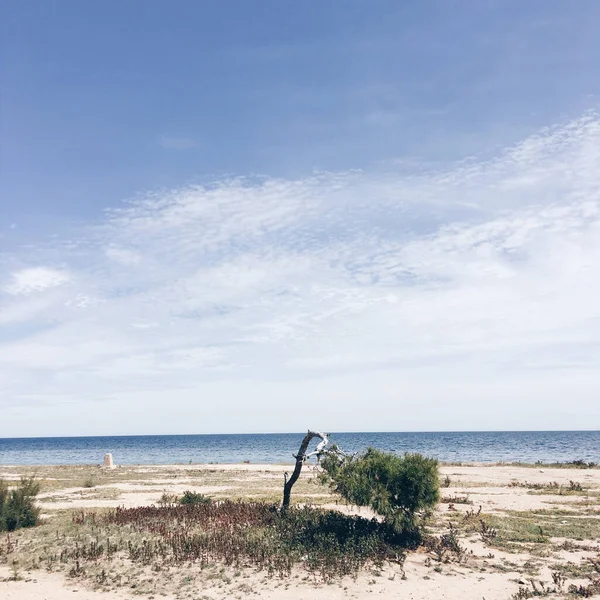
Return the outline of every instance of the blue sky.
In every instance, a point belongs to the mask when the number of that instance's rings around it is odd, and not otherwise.
[[[1,6],[0,184],[0,435],[171,433],[301,430],[308,426],[332,430],[595,428],[599,427],[600,310],[597,305],[600,257],[600,77],[599,4],[595,1],[382,2],[85,2],[25,1]],[[296,420],[294,401],[307,403],[306,423]]]

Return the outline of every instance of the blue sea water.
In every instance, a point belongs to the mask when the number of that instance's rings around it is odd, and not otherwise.
[[[239,463],[246,461],[253,463],[293,463],[292,453],[297,452],[304,433],[282,434],[175,435],[151,436],[25,438],[0,438],[0,464],[9,465],[78,464],[100,464],[106,452],[112,452],[116,464]],[[416,452],[435,457],[442,461],[481,462],[517,461],[528,462],[562,462],[578,459],[600,462],[600,431],[537,431],[533,432],[458,432],[336,433],[330,434],[330,440],[349,452],[360,451],[369,446],[398,453]]]

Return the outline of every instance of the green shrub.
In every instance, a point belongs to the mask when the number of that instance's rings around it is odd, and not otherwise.
[[[23,527],[30,527],[34,526],[38,523],[40,510],[34,504],[35,498],[40,490],[40,483],[33,477],[22,477],[18,485],[10,489],[6,481],[0,480],[0,531],[11,531]]]
[[[183,496],[179,499],[179,503],[185,505],[189,505],[208,504],[212,502],[211,498],[200,493],[193,492],[188,490],[184,492]]]
[[[398,531],[408,534],[418,534],[419,517],[432,510],[439,498],[438,462],[434,459],[425,457],[419,454],[407,454],[400,456],[370,448],[362,454],[355,456],[347,456],[339,453],[335,447],[321,458],[320,464],[323,471],[321,479],[323,483],[328,483],[332,489],[350,503],[360,506],[368,506],[381,516]]]
[[[2,479],[0,479],[0,532],[6,530],[5,519],[5,514],[9,496],[9,491],[7,483]]]

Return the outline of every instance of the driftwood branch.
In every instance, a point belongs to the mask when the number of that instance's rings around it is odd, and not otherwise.
[[[282,507],[284,509],[290,505],[291,491],[293,486],[299,478],[304,462],[309,458],[313,456],[319,456],[323,451],[328,442],[328,435],[317,431],[309,430],[301,444],[298,454],[294,456],[296,462],[294,470],[290,478],[286,472],[284,476],[284,489]],[[313,452],[306,454],[311,440],[316,437],[320,438],[321,441]]]

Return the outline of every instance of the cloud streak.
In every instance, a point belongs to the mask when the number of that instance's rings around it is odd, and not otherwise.
[[[278,393],[358,407],[367,400],[379,416],[366,419],[371,429],[421,428],[432,408],[440,417],[429,427],[441,429],[516,427],[508,397],[527,397],[537,408],[560,407],[565,390],[571,390],[580,415],[570,426],[579,427],[600,415],[592,402],[600,389],[600,307],[600,117],[590,113],[580,119],[541,131],[488,161],[470,159],[437,172],[416,167],[410,172],[323,172],[304,179],[240,178],[144,196],[108,212],[104,221],[77,233],[78,237],[6,255],[0,264],[0,367],[4,392],[0,410],[26,430],[22,407],[36,406],[39,416],[52,409],[57,416],[51,431],[78,433],[74,423],[58,425],[63,404],[70,399],[79,407],[102,400],[124,413],[123,433],[160,428],[165,413],[158,398],[172,398],[172,405],[205,420],[191,431],[289,429],[305,427],[273,404]],[[453,402],[467,414],[482,403],[503,400],[505,409],[496,425],[492,409],[465,422],[444,407]],[[423,399],[422,406],[401,423],[391,424],[389,415],[408,398]],[[326,427],[360,429],[367,425],[360,416],[335,422],[335,412],[328,408],[323,413]],[[175,431],[191,430],[184,414],[170,417]],[[99,421],[89,432],[112,432],[109,422]],[[540,422],[548,426],[568,426],[558,417]],[[155,407],[139,421],[131,415]],[[268,411],[267,425],[257,414]],[[530,417],[525,428],[538,426]]]

